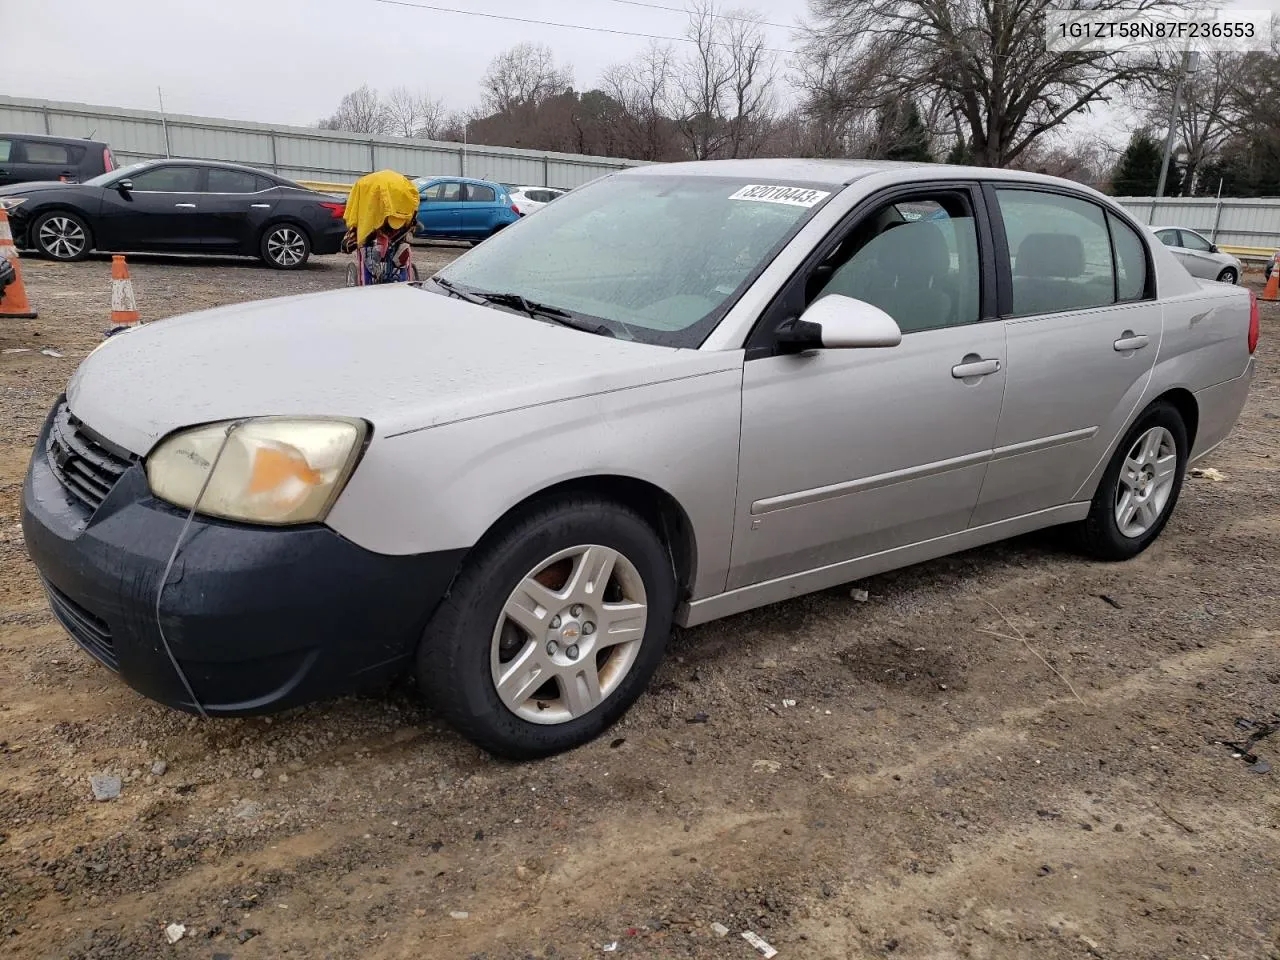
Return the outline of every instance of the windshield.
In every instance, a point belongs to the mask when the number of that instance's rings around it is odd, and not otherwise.
[[[119,180],[127,178],[156,161],[141,161],[101,174],[83,181],[83,185],[106,186]]]
[[[436,275],[471,293],[513,293],[600,324],[615,336],[668,346],[698,346],[745,288],[833,191],[809,184],[757,184],[738,178],[632,174],[608,177],[568,193],[512,227],[493,236]]]

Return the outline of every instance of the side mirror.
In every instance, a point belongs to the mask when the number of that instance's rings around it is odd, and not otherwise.
[[[1211,244],[1210,248],[1210,252],[1216,254],[1220,253],[1219,247],[1215,244]]]
[[[801,316],[778,329],[777,338],[780,347],[786,352],[798,352],[820,348],[835,349],[892,347],[900,344],[902,337],[900,329],[891,316],[874,305],[848,297],[833,294],[822,297],[809,306]]]
[[[116,190],[122,194],[128,194],[133,188],[132,180],[124,179],[119,181],[115,184]]]

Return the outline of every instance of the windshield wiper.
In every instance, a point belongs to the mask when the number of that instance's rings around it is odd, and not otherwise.
[[[485,298],[464,290],[459,287],[451,281],[436,276],[432,276],[430,280],[443,289],[450,295],[475,304],[484,305],[489,301]]]
[[[570,312],[558,307],[529,299],[518,293],[504,292],[477,292],[477,296],[481,297],[489,303],[518,309],[535,319],[544,318],[563,326],[596,334],[614,337],[617,335],[606,324],[594,323],[580,319]]]

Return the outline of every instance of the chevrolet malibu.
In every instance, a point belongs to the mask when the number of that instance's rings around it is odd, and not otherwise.
[[[529,758],[571,748],[602,732],[639,696],[660,661],[672,624],[692,625],[1040,528],[1070,524],[1083,551],[1104,561],[1131,558],[1153,543],[1174,510],[1187,466],[1223,443],[1242,409],[1253,372],[1259,313],[1248,289],[1194,280],[1166,248],[1105,196],[1070,182],[1019,172],[929,165],[782,160],[650,165],[601,178],[514,225],[424,281],[236,305],[159,322],[108,340],[80,365],[43,426],[24,487],[23,531],[57,617],[83,649],[146,696],[200,715],[244,715],[291,707],[413,672],[424,695],[464,734],[498,756]]]

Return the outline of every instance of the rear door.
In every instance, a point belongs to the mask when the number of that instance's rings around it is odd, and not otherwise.
[[[73,181],[78,179],[78,162],[84,151],[83,147],[64,144],[14,138],[9,165],[10,175],[16,178],[14,182],[53,181]]]
[[[1119,433],[1144,396],[1163,332],[1162,310],[1156,299],[1148,250],[1138,229],[1091,199],[1065,189],[1004,184],[985,187],[997,239],[1002,311],[1007,341],[1007,373],[1003,406],[991,461],[972,524],[980,525],[1052,508],[1083,496],[1079,489],[1101,459],[1107,456]]]
[[[257,231],[278,201],[272,181],[251,172],[231,168],[209,167],[205,188],[199,199],[198,221],[203,246],[211,252],[255,252]]]
[[[460,221],[462,234],[469,238],[482,238],[488,236],[497,222],[498,198],[495,188],[487,184],[466,183]]]
[[[104,189],[100,228],[102,240],[97,245],[107,249],[199,252],[203,248],[199,213],[204,185],[205,168],[178,164],[164,164],[139,171],[130,177],[133,189],[123,192],[112,188]]]
[[[430,184],[422,191],[418,217],[420,227],[418,235],[455,237],[461,235],[462,182],[451,180],[443,180]]]

